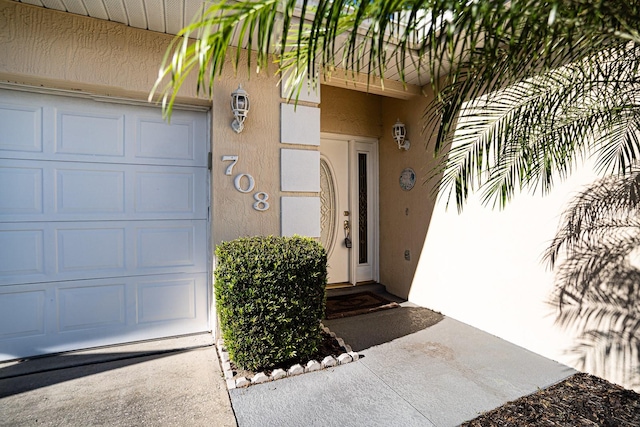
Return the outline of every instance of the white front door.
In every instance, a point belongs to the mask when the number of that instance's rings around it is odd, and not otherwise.
[[[327,250],[328,260],[328,284],[353,284],[377,280],[377,173],[377,141],[354,139],[338,136],[328,137],[321,139],[321,241]]]

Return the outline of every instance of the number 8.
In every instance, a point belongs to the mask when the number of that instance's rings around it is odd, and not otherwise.
[[[269,209],[269,203],[266,201],[269,199],[269,195],[265,192],[259,192],[254,194],[254,198],[256,201],[253,205],[253,209],[260,211],[265,211]]]

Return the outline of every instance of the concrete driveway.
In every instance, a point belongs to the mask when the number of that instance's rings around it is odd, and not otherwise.
[[[0,426],[211,426],[232,427],[236,423],[211,336],[206,334],[194,336],[92,350],[35,359],[20,363],[0,363]]]

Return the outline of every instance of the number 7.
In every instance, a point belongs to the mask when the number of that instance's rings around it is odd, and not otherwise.
[[[226,155],[222,156],[222,161],[229,161],[233,162],[226,168],[225,175],[232,175],[233,171],[233,167],[235,166],[238,161],[238,155]]]

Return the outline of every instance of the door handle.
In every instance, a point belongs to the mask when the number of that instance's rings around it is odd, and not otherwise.
[[[352,248],[352,242],[350,236],[350,224],[349,220],[344,220],[343,226],[344,228],[345,237],[344,242],[346,248]]]

